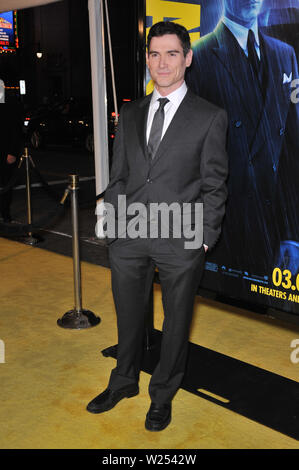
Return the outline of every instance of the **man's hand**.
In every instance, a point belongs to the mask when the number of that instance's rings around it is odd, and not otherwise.
[[[8,154],[7,157],[7,162],[8,164],[12,164],[15,163],[16,159],[16,157],[10,154]]]

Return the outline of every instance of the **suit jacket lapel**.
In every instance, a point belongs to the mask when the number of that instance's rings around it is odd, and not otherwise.
[[[152,94],[148,95],[141,101],[136,113],[135,118],[136,129],[141,147],[146,161],[153,167],[172,143],[185,126],[188,126],[189,119],[192,119],[192,112],[190,109],[190,104],[192,108],[192,92],[188,91],[185,96],[175,114],[170,124],[161,141],[154,159],[150,161],[147,151],[146,132],[147,120],[150,102],[151,100]]]
[[[256,95],[256,104],[258,107],[261,103],[259,94],[256,94],[257,84],[251,75],[250,68],[246,68],[246,63],[243,59],[247,59],[244,52],[239,45],[236,39],[225,25],[221,21],[214,32],[217,46],[212,49],[214,53],[227,71],[228,72],[236,90],[237,90],[244,109],[253,126],[256,126],[257,112],[252,115],[252,101],[248,98],[253,96],[253,90]],[[254,106],[255,110],[259,109]],[[245,64],[244,68],[241,64]]]
[[[146,132],[147,120],[150,102],[151,100],[152,94],[145,96],[143,100],[141,100],[141,101],[135,115],[135,122],[137,133],[139,139],[140,145],[143,151],[144,155],[144,156],[148,161],[147,149],[146,136]]]
[[[192,92],[188,90],[185,96],[177,110],[163,137],[157,150],[156,154],[154,158],[151,162],[151,166],[154,166],[157,162],[176,140],[178,135],[180,135],[185,127],[188,126],[189,121],[192,119]]]

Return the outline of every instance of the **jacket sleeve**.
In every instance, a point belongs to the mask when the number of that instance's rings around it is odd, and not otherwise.
[[[281,191],[276,193],[278,198],[277,207],[280,208],[279,218],[282,232],[281,235],[283,240],[293,240],[299,243],[299,216],[298,212],[299,202],[298,182],[299,178],[299,162],[298,158],[299,152],[299,142],[298,138],[299,120],[299,102],[297,102],[299,95],[299,89],[296,81],[294,81],[295,86],[291,86],[290,90],[291,94],[288,114],[285,127],[285,138],[279,165],[279,174],[281,186]],[[292,50],[292,76],[294,80],[299,79],[298,66],[295,53]]]
[[[218,239],[221,232],[221,225],[225,210],[225,204],[227,197],[227,189],[226,182],[228,174],[228,158],[226,150],[226,141],[228,120],[226,111],[221,109],[216,113],[208,131],[204,142],[201,157],[201,190],[203,201],[203,230],[204,238],[203,242],[211,249],[215,244]]]

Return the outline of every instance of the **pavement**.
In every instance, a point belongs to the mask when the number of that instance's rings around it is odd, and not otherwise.
[[[42,185],[36,174],[32,171],[31,188],[32,220],[34,225],[38,227],[38,231],[33,234],[39,241],[33,246],[71,257],[73,256],[72,239],[72,224],[70,207],[68,204],[63,215],[58,216],[45,224],[45,218],[60,207],[59,203],[68,185],[70,174],[79,174],[79,190],[78,194],[79,206],[78,216],[79,222],[80,252],[80,260],[108,268],[110,267],[107,247],[104,241],[97,238],[95,234],[95,228],[97,221],[95,213],[96,205],[96,197],[94,159],[94,155],[89,153],[85,149],[66,147],[52,147],[37,151],[28,150],[38,170],[51,189],[51,192],[55,194],[55,199]],[[298,316],[278,310],[267,311],[266,307],[247,303],[238,299],[234,299],[200,287],[197,293],[203,297],[215,300],[222,303],[263,314],[268,314],[276,318],[296,324]],[[19,178],[14,189],[11,210],[13,224],[27,224],[26,180],[25,165],[22,165]],[[26,243],[23,237],[16,237],[9,234],[6,238]],[[3,235],[0,221],[0,237]],[[160,282],[156,272],[155,281]],[[38,220],[42,220],[42,224],[38,224]]]

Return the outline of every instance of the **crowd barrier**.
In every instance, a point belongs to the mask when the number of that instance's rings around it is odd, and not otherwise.
[[[20,171],[24,162],[26,167],[27,224],[0,222],[0,236],[13,237],[22,237],[22,241],[31,245],[35,245],[41,238],[39,234],[32,233],[36,230],[38,232],[53,223],[66,213],[66,209],[71,209],[72,223],[73,276],[74,278],[74,308],[66,312],[62,317],[57,320],[57,324],[62,328],[77,329],[84,329],[98,325],[101,321],[100,317],[96,316],[93,312],[82,308],[81,273],[79,247],[79,238],[78,215],[79,210],[96,204],[96,201],[104,197],[104,192],[87,201],[78,202],[79,179],[79,175],[69,175],[69,184],[65,189],[62,197],[53,190],[39,171],[29,153],[26,147],[21,158],[11,179],[5,187],[0,189],[0,196],[10,189],[13,188],[20,176]],[[36,221],[32,221],[31,206],[31,170],[36,175],[42,186],[56,203],[47,213],[43,215]],[[151,287],[147,304],[146,321],[144,344],[145,350],[149,350],[155,347],[155,341],[153,335],[154,328],[153,319],[153,285]],[[117,347],[117,345],[102,351],[103,355],[110,355]]]
[[[79,236],[78,213],[78,199],[79,179],[78,175],[70,175],[70,180],[69,185],[65,192],[64,196],[62,200],[64,202],[70,193],[71,201],[72,225],[73,264],[74,285],[75,307],[64,314],[62,318],[57,321],[57,323],[60,327],[74,329],[81,329],[95,326],[102,320],[89,310],[82,309],[81,280],[80,260],[79,249]]]
[[[60,327],[72,329],[83,329],[98,325],[101,319],[92,312],[82,308],[81,275],[79,247],[78,204],[79,175],[69,175],[69,184],[65,190],[63,196],[59,197],[52,189],[40,173],[29,153],[27,147],[25,150],[12,177],[5,187],[0,189],[0,196],[9,190],[14,187],[20,175],[20,171],[24,161],[26,169],[26,188],[27,210],[27,224],[8,223],[0,222],[0,235],[9,236],[25,236],[22,240],[28,244],[33,245],[39,241],[40,237],[33,235],[33,230],[40,230],[50,224],[64,213],[66,208],[71,208],[72,222],[73,273],[74,279],[74,308],[65,313],[57,322]],[[46,214],[42,215],[37,221],[32,222],[31,201],[31,169],[35,173],[41,183],[43,188],[52,196],[56,203],[54,207]],[[97,200],[103,197],[102,193],[91,200],[83,202],[80,206],[82,208],[91,204],[95,204]]]
[[[39,171],[29,153],[27,148],[25,148],[24,153],[21,157],[17,167],[9,182],[2,188],[0,188],[0,196],[9,190],[14,187],[20,176],[21,169],[24,161],[26,168],[26,184],[27,206],[27,223],[23,224],[7,223],[0,221],[0,235],[15,236],[27,235],[34,230],[40,230],[53,222],[54,218],[59,217],[69,205],[65,197],[60,195],[54,191]],[[56,203],[56,205],[50,210],[48,214],[43,215],[37,220],[33,222],[32,220],[31,207],[31,171],[33,171],[43,188]],[[78,203],[78,208],[86,208],[94,204],[104,196],[104,192],[89,200]]]

